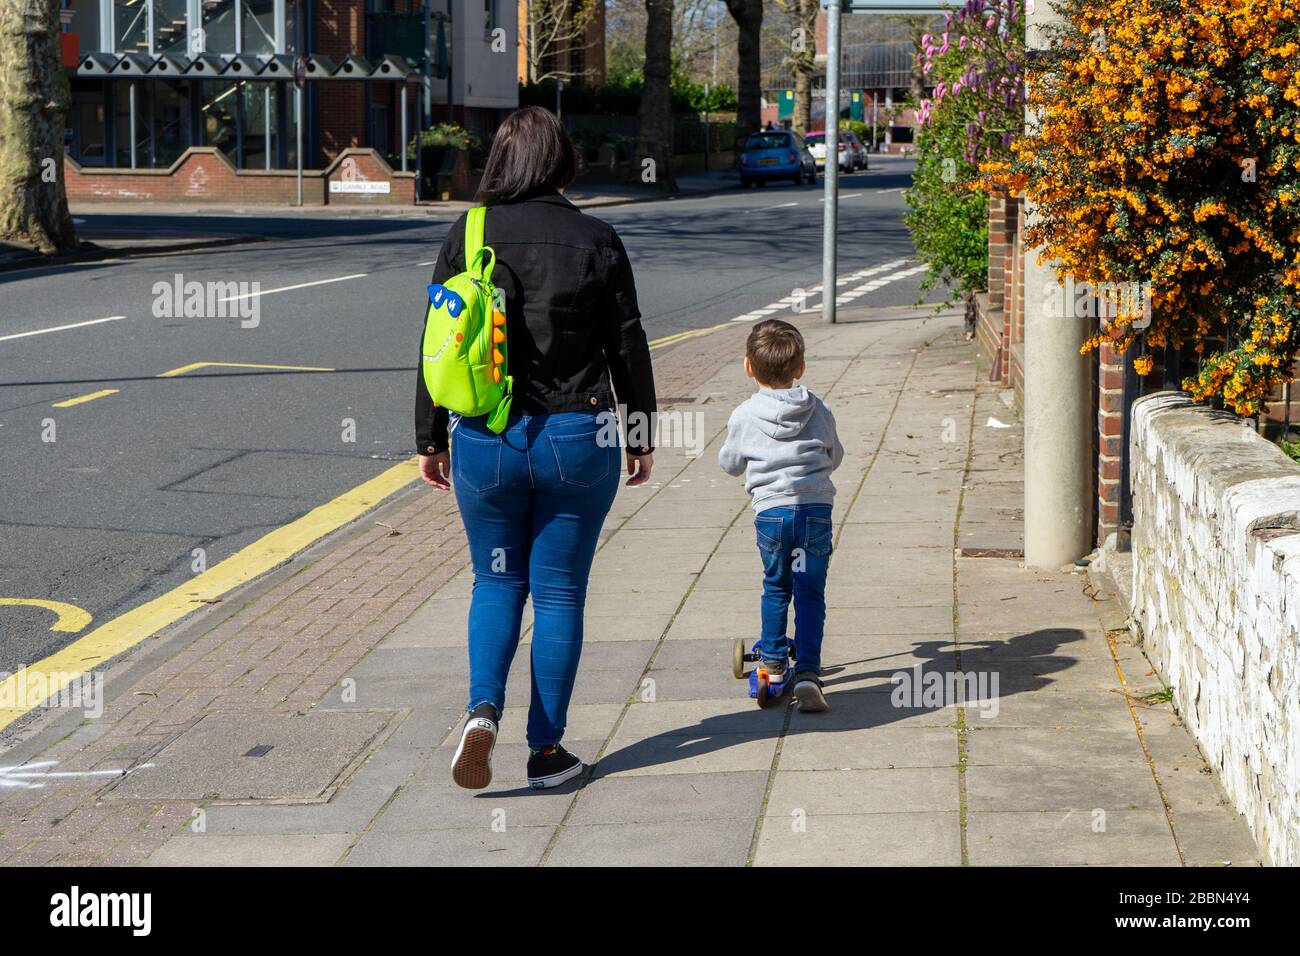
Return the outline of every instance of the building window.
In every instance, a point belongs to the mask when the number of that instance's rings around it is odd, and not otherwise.
[[[115,0],[114,9],[114,50],[119,53],[149,53],[149,39],[147,30],[149,14],[149,0]]]
[[[154,5],[153,28],[153,54],[158,55],[186,55],[190,52],[188,26],[188,0],[153,0]]]
[[[243,0],[242,29],[242,52],[248,54],[270,54],[276,52],[275,21],[275,0]]]
[[[75,11],[69,31],[79,36],[79,47],[82,52],[102,52],[100,4],[98,0],[71,0],[70,7]]]
[[[218,54],[228,54],[237,52],[236,40],[237,0],[205,0],[200,4],[203,47],[204,52]]]

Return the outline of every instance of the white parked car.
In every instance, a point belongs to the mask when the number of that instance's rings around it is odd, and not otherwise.
[[[838,165],[841,172],[851,172],[859,167],[859,154],[853,145],[856,141],[852,134],[841,130],[838,143]],[[821,129],[808,132],[805,138],[805,142],[813,156],[818,171],[824,170],[826,159],[825,133]],[[865,166],[865,153],[861,157]]]

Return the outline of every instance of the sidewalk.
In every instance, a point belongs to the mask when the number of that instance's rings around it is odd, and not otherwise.
[[[905,319],[903,310],[846,309],[834,328],[805,316],[811,386],[834,406],[848,455],[839,472],[825,655],[830,714],[757,709],[730,672],[731,639],[757,634],[759,572],[747,495],[715,465],[729,410],[750,391],[737,359],[747,324],[656,353],[664,403],[699,415],[707,447],[697,459],[672,446],[659,450],[653,487],[620,490],[592,573],[585,649],[565,744],[596,767],[590,777],[555,791],[529,792],[523,779],[528,653],[518,655],[490,789],[477,794],[455,788],[448,773],[467,680],[465,618],[471,585],[453,500],[418,487],[146,651],[109,668],[107,710],[99,721],[53,712],[27,728],[0,767],[45,762],[66,776],[0,789],[0,864],[728,864],[1253,864],[1254,846],[1168,704],[1139,699],[1161,688],[1126,633],[1115,600],[1081,572],[1037,573],[1020,568],[1021,430],[997,391],[977,381],[973,346],[962,339],[960,315]],[[931,698],[932,683],[958,677],[985,693]]]

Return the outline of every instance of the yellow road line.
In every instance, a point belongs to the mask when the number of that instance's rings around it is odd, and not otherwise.
[[[415,458],[393,466],[379,475],[268,534],[180,586],[100,626],[59,651],[30,666],[0,682],[0,701],[23,700],[22,692],[35,675],[44,677],[51,696],[85,673],[142,642],[208,603],[279,565],[334,530],[355,519],[418,477]],[[0,729],[9,726],[40,703],[32,700],[25,705],[0,710]]]
[[[259,364],[227,362],[195,362],[160,374],[156,377],[176,377],[200,369],[210,367],[221,367],[255,369],[321,372],[331,372],[336,370],[331,368],[289,365]]]
[[[58,632],[75,633],[85,628],[92,621],[92,616],[78,606],[63,602],[38,599],[0,597],[0,607],[9,606],[30,606],[42,608],[54,612],[58,618],[50,629]]]
[[[685,331],[650,341],[649,346],[651,350],[664,347],[688,339],[708,334],[719,329],[732,327],[732,323],[728,322],[708,327]]]
[[[98,391],[52,404],[52,407],[59,408],[66,408],[89,402],[99,398],[118,393],[119,389],[104,389]]]

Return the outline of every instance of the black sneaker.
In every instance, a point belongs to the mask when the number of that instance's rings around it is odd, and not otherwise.
[[[799,704],[800,712],[817,713],[829,710],[829,706],[823,691],[822,681],[818,675],[810,671],[804,671],[795,675],[793,694]]]
[[[468,715],[459,745],[453,759],[452,774],[455,784],[468,789],[483,789],[489,785],[492,778],[491,759],[497,736],[499,716],[491,704],[481,704]]]
[[[531,751],[527,766],[528,785],[534,789],[541,789],[557,787],[580,774],[585,766],[579,758],[565,750],[562,745],[557,744],[538,750]]]

